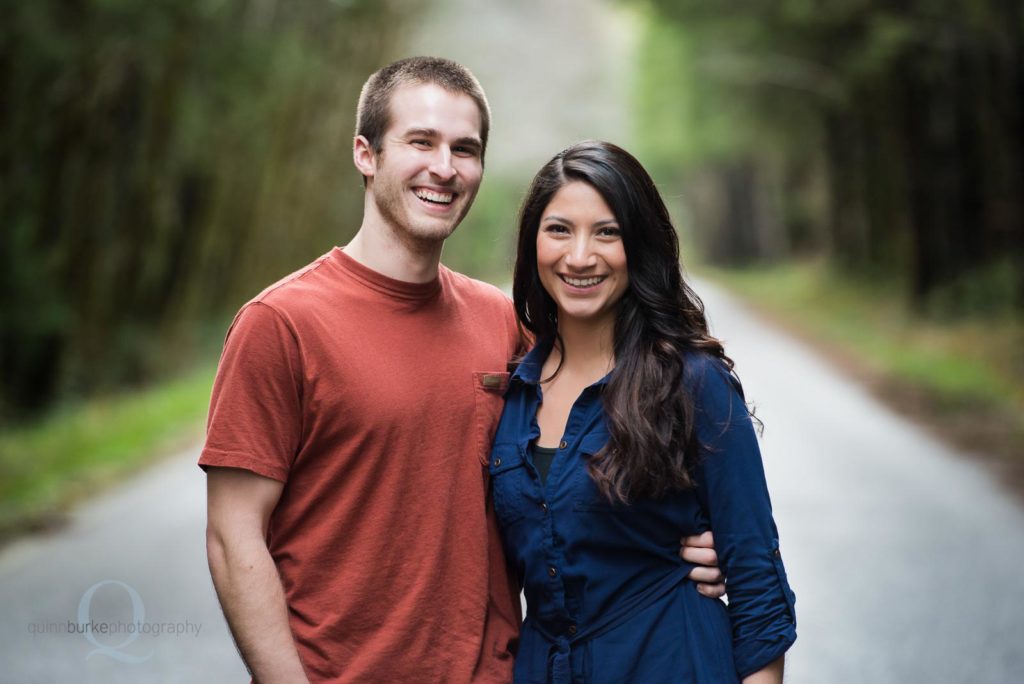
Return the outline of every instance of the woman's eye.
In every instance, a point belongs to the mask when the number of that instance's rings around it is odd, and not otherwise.
[[[549,233],[562,234],[568,233],[567,227],[557,224],[549,224],[544,227],[544,231]]]
[[[621,230],[616,227],[607,227],[600,229],[598,235],[605,237],[621,237]]]

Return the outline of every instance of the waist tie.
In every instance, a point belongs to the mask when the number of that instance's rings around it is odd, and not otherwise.
[[[639,612],[649,607],[685,580],[694,565],[685,564],[642,592],[593,622],[584,629],[580,629],[572,636],[552,634],[539,620],[529,615],[527,619],[531,625],[550,644],[548,660],[550,676],[549,681],[553,684],[572,684],[572,677],[570,655],[572,647],[602,634],[626,622]]]

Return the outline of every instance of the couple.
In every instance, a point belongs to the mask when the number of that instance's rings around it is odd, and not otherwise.
[[[208,478],[208,557],[216,590],[242,657],[257,682],[781,682],[783,654],[795,639],[793,600],[781,562],[759,454],[742,394],[720,343],[708,334],[699,300],[681,279],[675,233],[652,180],[631,155],[608,143],[586,142],[562,151],[539,172],[522,207],[513,305],[497,290],[439,266],[442,245],[469,209],[482,178],[490,115],[484,93],[469,70],[445,59],[412,58],[386,66],[368,79],[359,100],[353,158],[365,184],[363,223],[353,240],[265,290],[240,310],[228,333],[214,388],[201,464]],[[710,540],[711,527],[729,581],[728,609]],[[520,627],[519,588],[525,588],[530,613]],[[536,343],[525,349],[520,324]]]

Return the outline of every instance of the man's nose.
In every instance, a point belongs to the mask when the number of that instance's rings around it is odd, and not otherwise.
[[[434,176],[444,181],[448,181],[452,179],[456,172],[452,164],[452,157],[450,148],[443,145],[437,148],[429,168],[429,172]]]

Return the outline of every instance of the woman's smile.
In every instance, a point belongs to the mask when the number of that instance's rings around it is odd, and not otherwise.
[[[574,319],[598,322],[613,318],[615,309],[628,287],[629,279],[621,233],[614,214],[602,196],[589,184],[577,181],[567,184],[557,191],[543,212],[537,236],[537,264],[541,283],[558,307],[560,324]]]

